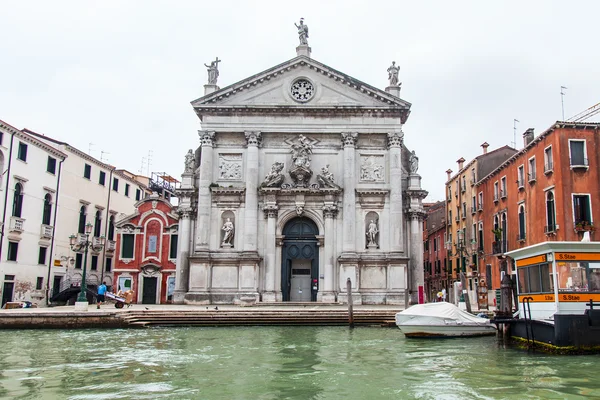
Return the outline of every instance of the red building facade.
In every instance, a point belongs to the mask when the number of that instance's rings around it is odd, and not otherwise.
[[[436,294],[444,289],[449,293],[449,288],[451,284],[451,272],[448,267],[446,244],[446,201],[441,201],[433,204],[425,205],[426,217],[423,222],[424,248],[424,257],[423,255],[424,264],[425,290],[427,295],[427,301],[436,301]]]
[[[131,289],[135,291],[135,302],[146,304],[163,304],[171,302],[175,284],[176,261],[178,240],[178,217],[175,213],[172,205],[164,199],[155,195],[145,198],[136,204],[136,212],[115,223],[118,230],[116,249],[118,256],[114,270],[115,284],[114,291],[125,291]]]

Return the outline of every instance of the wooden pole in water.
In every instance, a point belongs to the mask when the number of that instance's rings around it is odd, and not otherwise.
[[[348,311],[349,325],[352,329],[354,327],[353,310],[353,303],[351,289],[351,279],[347,277],[346,287],[348,302]]]

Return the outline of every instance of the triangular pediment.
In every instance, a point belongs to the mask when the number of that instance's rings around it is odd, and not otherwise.
[[[392,108],[406,111],[406,116],[410,107],[410,103],[331,68],[308,57],[299,56],[284,63],[202,97],[192,102],[194,108],[219,107],[280,107],[321,108],[357,107],[372,108]],[[309,82],[308,89],[301,86],[300,90],[310,90],[312,95],[307,99],[297,99],[298,95],[294,93],[294,85],[299,81]]]

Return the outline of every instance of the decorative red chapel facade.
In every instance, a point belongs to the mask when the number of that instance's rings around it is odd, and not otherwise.
[[[135,302],[146,304],[163,304],[172,302],[172,296],[175,285],[176,260],[178,239],[178,217],[171,203],[153,194],[137,203],[135,213],[120,220],[115,224],[118,230],[116,250],[118,255],[114,271],[115,292],[119,290],[124,291],[131,289],[135,291]]]

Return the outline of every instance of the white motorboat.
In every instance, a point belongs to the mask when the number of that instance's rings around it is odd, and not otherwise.
[[[430,303],[414,305],[403,311],[396,314],[396,324],[403,333],[408,337],[461,337],[491,335],[496,334],[496,327],[486,318],[478,317],[461,310],[453,304],[445,302]]]

